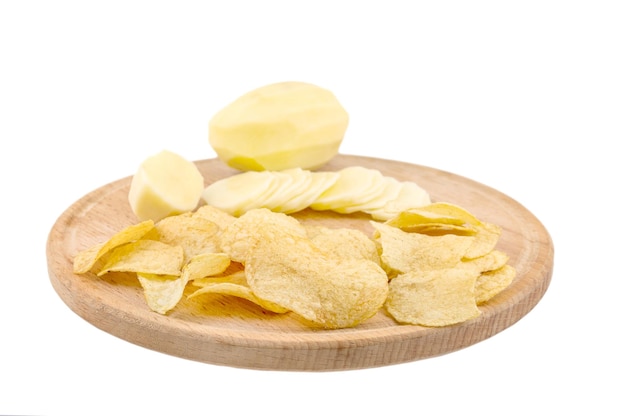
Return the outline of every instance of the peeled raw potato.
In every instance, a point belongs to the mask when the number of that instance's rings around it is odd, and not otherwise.
[[[284,82],[265,86],[247,93],[231,103],[214,115],[209,124],[209,143],[223,162],[234,168],[245,171],[254,171],[267,170],[278,171],[292,168],[315,169],[327,162],[337,154],[347,128],[349,118],[346,111],[331,92],[315,85],[301,82]]]
[[[195,210],[201,197],[204,187],[204,179],[195,164],[179,155],[169,151],[165,150],[144,160],[132,179],[128,199],[132,210],[141,221],[149,220],[158,221],[165,217]]]

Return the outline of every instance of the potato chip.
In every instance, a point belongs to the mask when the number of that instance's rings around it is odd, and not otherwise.
[[[375,237],[381,247],[381,262],[389,272],[399,274],[418,271],[424,271],[449,268],[459,263],[473,242],[474,236],[460,236],[452,234],[440,236],[432,236],[416,233],[408,233],[394,227],[384,224],[372,222],[376,232]]]
[[[181,274],[181,269],[183,264],[184,256],[182,247],[178,246],[174,246],[154,240],[139,240],[119,246],[110,251],[102,268],[97,275],[101,276],[109,272],[131,272],[177,276]]]
[[[147,220],[127,227],[116,233],[106,242],[98,244],[80,252],[75,257],[73,263],[73,273],[80,274],[86,273],[91,270],[99,259],[113,249],[124,244],[137,240],[141,238],[155,226],[153,220]]]
[[[355,326],[373,316],[383,305],[388,292],[387,275],[377,263],[367,260],[347,259],[341,260],[334,256],[326,256],[304,237],[294,238],[290,240],[270,240],[265,244],[257,246],[244,267],[248,283],[254,294],[260,298],[277,304],[294,312],[310,322],[326,328],[341,328]]]
[[[277,240],[288,239],[292,236],[306,237],[306,230],[298,220],[285,214],[273,212],[265,208],[261,208],[248,211],[239,217],[224,230],[220,238],[220,247],[223,252],[229,255],[232,260],[241,263],[245,263],[251,249],[260,242],[264,242],[270,240]]]
[[[191,213],[186,213],[178,215],[166,217],[156,223],[153,229],[142,238],[147,239],[156,240],[171,245],[183,247],[184,255],[185,264],[191,258],[199,254],[219,251],[218,242],[218,237],[219,227],[214,223],[201,216],[195,216]]]
[[[176,306],[182,297],[185,287],[187,283],[187,279],[181,276],[162,275],[138,272],[137,277],[144,291],[144,297],[149,308],[154,311],[161,314],[165,314]]]
[[[335,256],[339,258],[350,258],[371,260],[380,265],[380,258],[375,242],[361,231],[349,228],[332,228],[321,226],[306,226],[307,234],[314,245],[318,247],[325,254],[331,256]]]
[[[476,216],[472,214],[464,208],[460,207],[460,206],[445,202],[435,202],[419,208],[423,211],[429,212],[437,215],[460,219],[469,224],[476,226],[480,226],[482,223]]]
[[[214,223],[222,230],[236,219],[236,217],[225,212],[213,206],[209,205],[201,205],[196,211],[192,213],[192,216],[197,217],[201,217],[205,219]]]
[[[488,253],[495,248],[500,237],[501,233],[501,228],[495,224],[483,223],[477,227],[477,232],[474,240],[472,244],[465,254],[466,258],[470,259],[482,256]]]
[[[504,252],[497,250],[493,250],[482,256],[471,259],[464,259],[459,263],[458,267],[462,267],[474,270],[477,273],[481,273],[498,269],[505,265],[509,261],[509,256]]]
[[[398,322],[432,327],[438,327],[450,325],[466,321],[481,315],[476,303],[474,290],[477,278],[477,274],[472,270],[460,268],[446,268],[421,272],[413,271],[399,275],[389,282],[389,295],[385,304],[386,309]]]
[[[165,314],[176,306],[182,297],[186,286],[190,280],[192,280],[221,273],[230,265],[230,259],[224,253],[203,253],[192,258],[182,269],[180,276],[165,275],[161,275],[138,272],[137,275],[144,292],[144,296],[149,307],[154,311],[163,314]]]
[[[516,271],[514,267],[507,264],[498,269],[484,272],[477,278],[475,289],[476,304],[481,305],[488,301],[501,292],[512,283],[516,275]]]
[[[242,271],[229,276],[199,279],[193,285],[201,287],[188,296],[190,298],[209,293],[233,296],[247,300],[261,307],[266,310],[276,313],[285,313],[289,310],[272,302],[264,300],[255,295],[249,286],[246,279],[245,273]]]

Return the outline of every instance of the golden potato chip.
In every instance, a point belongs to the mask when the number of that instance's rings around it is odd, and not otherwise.
[[[80,274],[86,273],[91,270],[99,259],[113,249],[124,244],[137,240],[141,238],[154,227],[154,223],[151,219],[127,227],[116,233],[106,242],[98,244],[80,252],[75,257],[73,263],[73,273]]]
[[[447,268],[422,272],[413,271],[399,275],[389,282],[389,295],[385,304],[385,308],[398,322],[432,327],[440,327],[460,323],[479,316],[480,312],[476,304],[474,292],[477,275],[473,270],[458,268]]]
[[[377,263],[367,260],[359,260],[350,258],[342,260],[334,256],[323,255],[307,238],[301,237],[288,240],[271,240],[256,247],[245,266],[245,271],[248,283],[254,294],[260,298],[277,304],[293,312],[311,322],[326,328],[341,328],[355,326],[373,316],[383,305],[388,293],[387,275]]]
[[[365,259],[373,261],[380,265],[380,257],[375,242],[371,239],[363,232],[355,229],[345,228],[332,228],[321,226],[306,226],[307,234],[314,245],[327,255],[332,255],[341,258],[346,258]]]
[[[452,234],[440,236],[432,236],[416,233],[408,233],[394,227],[384,224],[371,222],[377,232],[376,239],[381,247],[381,262],[390,273],[403,273],[450,268],[459,263],[475,239],[471,236],[460,236]]]
[[[161,275],[138,272],[137,275],[141,285],[144,290],[144,296],[148,305],[153,311],[164,314],[176,306],[182,297],[186,286],[190,280],[222,273],[230,265],[230,259],[224,253],[204,253],[193,257],[183,266],[180,276],[165,275]]]
[[[149,308],[154,311],[161,314],[165,314],[176,306],[182,297],[187,281],[186,277],[178,276],[162,275],[138,272],[137,277],[144,291],[144,297]]]
[[[429,212],[436,215],[460,219],[466,223],[476,226],[483,224],[479,219],[464,208],[460,207],[460,206],[445,202],[436,202],[419,208],[424,212]]]
[[[223,230],[225,228],[237,218],[213,206],[209,205],[203,205],[196,210],[192,215],[195,217],[201,217],[210,221],[216,224],[219,228]]]
[[[465,220],[458,217],[446,215],[436,212],[432,212],[427,209],[417,208],[412,208],[401,212],[393,218],[384,222],[387,224],[404,230],[413,226],[421,224],[445,224],[461,226],[467,223]]]
[[[475,291],[476,303],[479,305],[483,304],[501,292],[512,283],[516,275],[516,271],[515,268],[507,264],[498,269],[481,273],[476,282]]]
[[[174,246],[154,240],[139,240],[119,246],[110,251],[102,268],[97,275],[101,276],[109,272],[131,272],[177,276],[181,274],[181,269],[183,264],[184,256],[182,247],[178,246]]]
[[[501,228],[495,224],[483,223],[479,226],[477,226],[477,232],[474,241],[463,257],[470,259],[482,256],[488,253],[495,248],[500,237],[501,233]]]
[[[245,273],[243,271],[229,276],[199,279],[193,285],[202,287],[188,296],[190,298],[209,293],[233,296],[247,300],[261,307],[266,310],[276,313],[286,313],[288,310],[272,302],[262,299],[255,295],[249,286],[246,279]]]
[[[498,250],[493,250],[482,256],[471,259],[463,259],[457,267],[463,267],[474,270],[477,273],[481,273],[498,269],[505,265],[509,261],[509,256],[505,253]]]
[[[193,280],[205,277],[218,275],[226,270],[230,266],[231,262],[230,258],[224,253],[202,253],[191,258],[189,262],[183,267],[183,272],[187,277],[188,280]]]
[[[284,240],[287,242],[291,236],[306,237],[306,230],[299,221],[294,218],[282,213],[276,213],[264,208],[251,210],[240,216],[228,226],[223,231],[220,237],[220,247],[222,251],[230,256],[231,260],[244,264],[245,263],[251,249],[260,242],[264,242],[270,240]]]
[[[146,239],[155,240],[171,245],[183,247],[184,257],[185,264],[191,258],[202,253],[219,251],[218,242],[218,237],[219,227],[214,223],[201,216],[195,216],[191,213],[185,213],[179,215],[171,216],[164,218],[156,223],[153,229],[142,238]]]

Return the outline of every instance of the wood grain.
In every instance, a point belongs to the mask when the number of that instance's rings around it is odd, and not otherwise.
[[[384,174],[398,179],[415,181],[428,191],[434,201],[444,201],[461,205],[483,220],[501,225],[503,232],[497,248],[511,256],[509,263],[517,269],[517,276],[512,285],[481,308],[481,315],[476,319],[445,328],[429,328],[398,324],[383,311],[356,328],[333,330],[314,329],[291,314],[278,315],[267,312],[244,300],[216,295],[185,299],[165,317],[149,310],[138,282],[132,275],[115,273],[99,278],[92,274],[76,275],[72,273],[72,259],[77,252],[107,239],[121,228],[137,222],[127,202],[130,176],[98,188],[77,201],[60,216],[50,231],[47,244],[49,278],[55,290],[71,310],[98,328],[137,345],[179,357],[212,364],[255,369],[299,371],[331,371],[375,367],[413,361],[449,353],[482,341],[504,330],[526,315],[540,300],[547,289],[552,275],[554,248],[548,231],[535,216],[515,200],[492,188],[449,172],[407,163],[359,156],[339,155],[321,169],[334,171],[353,164],[378,169]],[[370,217],[360,214],[344,215],[307,210],[295,215],[299,220],[331,226],[349,226],[371,233]],[[196,161],[207,183],[237,173],[215,159]]]

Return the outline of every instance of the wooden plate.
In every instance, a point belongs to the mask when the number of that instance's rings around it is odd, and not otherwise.
[[[394,161],[340,154],[322,169],[334,170],[353,165],[379,169],[385,175],[417,182],[429,192],[434,201],[444,201],[461,205],[481,219],[501,225],[503,232],[497,248],[511,256],[509,263],[517,269],[517,276],[512,285],[481,308],[481,315],[473,320],[445,328],[429,328],[398,324],[383,311],[356,328],[335,330],[312,329],[291,314],[278,315],[265,312],[247,301],[216,295],[184,300],[165,317],[150,311],[146,305],[141,288],[134,276],[119,273],[99,278],[92,274],[76,275],[72,273],[72,258],[78,251],[105,240],[121,228],[137,222],[127,202],[131,177],[123,178],[93,191],[70,206],[58,219],[50,231],[47,244],[49,277],[56,292],[74,312],[98,328],[134,344],[175,356],[207,363],[254,369],[320,371],[367,368],[413,361],[452,352],[489,338],[517,322],[537,304],[549,286],[553,265],[553,244],[548,232],[536,217],[516,201],[498,191],[469,179],[436,169]],[[350,226],[372,233],[369,217],[360,214],[344,215],[306,210],[296,215],[300,220],[332,226]],[[235,173],[215,158],[196,162],[208,183]]]

